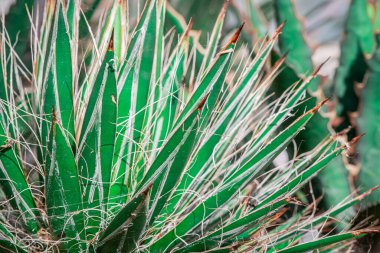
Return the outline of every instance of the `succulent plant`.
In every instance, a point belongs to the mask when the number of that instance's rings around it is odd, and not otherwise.
[[[183,31],[164,33],[166,2],[162,0],[148,0],[136,24],[129,23],[127,1],[112,1],[100,19],[97,32],[93,32],[81,11],[79,1],[49,0],[45,5],[40,30],[32,29],[30,41],[32,70],[24,64],[3,29],[1,38],[0,113],[0,180],[3,193],[0,216],[0,245],[2,252],[245,252],[304,252],[319,248],[326,250],[340,250],[349,246],[351,240],[372,232],[377,228],[335,231],[332,222],[346,210],[357,204],[375,189],[356,197],[348,197],[326,212],[316,213],[317,200],[305,204],[292,196],[348,148],[337,143],[337,136],[326,135],[313,149],[275,167],[272,162],[279,156],[314,117],[327,100],[323,100],[294,118],[291,113],[302,107],[306,92],[317,77],[318,68],[305,75],[304,79],[291,85],[279,98],[273,98],[269,91],[284,62],[282,57],[269,71],[266,66],[283,25],[260,45],[254,57],[236,58],[237,44],[241,26],[223,47],[218,48],[227,5],[220,11],[206,48],[200,47],[190,22],[184,27],[183,20],[172,12],[170,17]],[[309,238],[310,232],[323,233],[327,231],[333,233]],[[84,26],[87,30],[85,37],[81,31]]]

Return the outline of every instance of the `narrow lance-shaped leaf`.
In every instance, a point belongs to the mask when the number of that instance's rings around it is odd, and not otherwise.
[[[116,95],[116,82],[114,60],[114,54],[111,42],[110,46],[94,85],[84,119],[81,141],[79,147],[78,166],[82,177],[84,208],[88,210],[87,216],[88,217],[88,229],[87,236],[92,237],[103,224],[106,218],[106,212],[111,179],[112,162],[114,150],[114,144],[116,129],[116,121],[117,107],[115,99]]]
[[[315,227],[322,224],[326,223],[328,220],[333,219],[339,219],[339,216],[343,213],[350,209],[354,206],[360,204],[360,202],[364,199],[369,197],[374,192],[379,189],[380,186],[371,189],[368,191],[360,195],[355,198],[340,204],[329,211],[325,214],[322,214],[317,217],[311,222],[304,222],[299,225],[299,229],[301,230],[309,228],[312,226]],[[289,231],[289,232],[283,235],[282,237],[278,238],[280,242],[281,241],[294,235],[297,234],[297,231]]]
[[[196,108],[198,104],[208,96],[208,94],[212,95],[213,97],[212,101],[215,101],[224,82],[225,77],[232,55],[234,51],[235,44],[238,38],[242,28],[241,26],[238,31],[234,34],[227,45],[223,49],[212,65],[208,70],[208,71],[202,79],[194,92],[176,120],[176,125],[180,124],[183,119]],[[208,121],[209,113],[204,116],[206,121]]]
[[[180,90],[186,62],[188,46],[188,38],[185,34],[180,43],[180,46],[171,59],[167,69],[163,77],[162,86],[156,92],[156,98],[158,96],[156,113],[159,115],[154,119],[156,123],[153,130],[152,139],[152,152],[151,156],[155,158],[155,150],[157,150],[163,145],[164,141],[172,129],[180,98],[179,90]]]
[[[64,133],[64,129],[60,124],[53,110],[53,119],[48,147],[48,151],[45,176],[45,188],[47,212],[51,228],[53,234],[59,238],[64,237],[71,238],[59,245],[62,250],[74,249],[80,252],[86,248],[85,243],[77,243],[75,240],[79,238],[84,239],[84,217],[82,211],[83,210],[82,195],[77,167],[70,143]]]
[[[202,111],[200,118],[200,124],[199,131],[202,132],[207,125],[213,113],[214,108],[216,107],[217,101],[221,95],[223,85],[224,87],[226,75],[228,71],[230,64],[231,59],[235,48],[235,45],[238,39],[244,25],[244,23],[235,33],[232,37],[229,42],[222,50],[219,57],[222,58],[224,53],[226,56],[226,62],[223,66],[214,65],[212,69],[218,70],[219,74],[215,80],[214,78],[211,82],[213,86],[212,87],[210,93],[205,102],[204,108]],[[202,82],[206,82],[211,81],[205,78]],[[207,74],[206,77],[210,77]]]
[[[110,223],[100,235],[99,242],[97,246],[97,252],[115,252],[118,250],[126,252],[132,252],[137,245],[138,240],[140,236],[143,231],[146,221],[147,212],[148,198],[147,192],[151,189],[149,187],[146,191],[142,192],[130,200],[122,209],[112,220]]]
[[[126,18],[125,16],[127,12],[126,0],[122,0],[117,2],[117,9],[115,18],[114,23],[113,37],[115,53],[117,65],[119,66],[119,63],[124,59],[126,48],[126,36],[128,32],[127,29]]]
[[[118,109],[117,136],[115,148],[115,174],[119,175],[116,182],[122,191],[119,195],[122,196],[116,201],[122,202],[126,200],[128,189],[132,183],[132,177],[135,175],[134,160],[137,155],[136,151],[137,149],[136,143],[140,140],[147,102],[152,79],[153,62],[155,53],[156,32],[157,26],[156,22],[157,0],[146,2],[146,4],[141,17],[135,29],[134,34],[129,44],[125,60],[121,67],[118,79]],[[132,175],[126,173],[134,173]]]
[[[152,189],[150,193],[150,203],[151,213],[149,219],[149,224],[151,225],[161,211],[173,191],[175,185],[182,175],[185,166],[193,148],[195,136],[196,136],[198,125],[198,110],[195,110],[190,116],[184,123],[183,128],[187,130],[183,133],[182,140],[177,147],[174,154],[163,153],[163,154],[160,153],[161,157],[164,154],[169,155],[171,161],[165,162],[166,164],[164,170],[157,178],[153,184]],[[152,167],[148,170],[158,170],[157,164],[153,163]],[[157,157],[159,162],[160,157]]]
[[[218,16],[211,34],[209,41],[202,63],[201,67],[199,71],[202,74],[197,77],[202,77],[204,72],[206,71],[213,58],[215,55],[217,48],[221,35],[226,13],[228,7],[229,1],[225,1],[225,2]]]
[[[35,215],[36,207],[30,187],[25,179],[24,169],[22,165],[17,147],[12,139],[8,138],[4,128],[3,123],[0,123],[0,180],[2,188],[11,205],[20,215],[19,219],[26,227],[30,232],[36,233],[38,229],[38,223]]]
[[[66,23],[64,11],[61,1],[57,1],[55,9],[53,28],[51,31],[52,35],[50,53],[51,56],[48,60],[48,78],[42,93],[43,99],[43,109],[42,113],[44,118],[47,122],[43,122],[42,139],[42,143],[46,144],[48,139],[49,127],[48,122],[50,122],[51,116],[51,111],[53,107],[57,109],[58,118],[62,120],[62,126],[65,130],[65,133],[69,139],[72,146],[74,145],[74,122],[73,99],[72,71],[71,50],[69,36],[69,32]]]
[[[284,194],[289,194],[293,193],[296,189],[298,189],[304,184],[310,180],[310,178],[314,176],[327,165],[330,161],[338,156],[343,150],[344,149],[340,148],[328,155],[320,161],[317,161],[316,163],[286,184],[275,192],[273,193],[260,203],[257,207],[260,207],[271,202]]]
[[[295,75],[303,78],[304,74],[313,67],[312,59],[311,57],[313,52],[306,42],[303,24],[294,4],[294,1],[280,0],[274,1],[275,7],[276,18],[278,22],[282,22],[286,21],[282,35],[280,37],[280,49],[282,54],[287,53],[286,61],[290,67],[283,72],[283,77],[293,79]],[[334,159],[330,165],[331,169],[328,169],[321,172],[318,179],[325,190],[326,195],[323,201],[329,206],[337,204],[339,200],[350,194],[350,189],[347,180],[347,172],[344,166],[342,159]],[[296,139],[302,149],[306,151],[310,150],[322,140],[329,132],[327,127],[329,120],[321,115],[317,115],[306,128],[306,131]],[[319,100],[324,98],[323,92],[332,93],[326,89],[322,90],[320,85],[321,79],[318,77],[311,81],[307,94],[308,100],[305,104],[309,108],[313,107]],[[350,105],[355,100],[350,100]],[[349,54],[352,55],[352,50]]]
[[[153,67],[151,75],[150,86],[148,94],[148,98],[142,128],[142,134],[139,143],[143,144],[140,151],[137,153],[136,162],[136,167],[142,167],[146,159],[144,157],[148,153],[152,153],[148,156],[152,157],[154,152],[153,149],[154,138],[154,128],[156,127],[158,110],[158,104],[162,102],[160,94],[162,87],[162,72],[164,52],[164,31],[165,17],[166,1],[158,0],[157,5],[156,25],[157,27],[154,48]],[[145,172],[144,168],[138,170],[137,180],[140,180]],[[188,27],[192,27],[190,23]]]
[[[172,160],[177,154],[182,145],[186,145],[186,139],[193,136],[190,134],[194,129],[194,123],[197,113],[198,115],[198,110],[202,108],[202,102],[198,106],[191,114],[187,116],[182,124],[174,128],[163,147],[152,164],[149,168],[146,174],[136,190],[137,193],[143,191],[149,187],[157,178],[161,174],[165,168]]]
[[[166,5],[166,15],[167,19],[166,24],[172,24],[175,28],[180,36],[187,32],[186,31],[186,19],[169,3],[171,2],[167,2]],[[201,43],[199,43],[199,33],[195,32],[196,33],[190,33],[189,36],[189,42],[190,48],[194,48],[195,50],[195,63],[198,69],[201,65],[205,54],[206,54],[206,50],[201,46]],[[195,17],[191,17],[192,20]]]

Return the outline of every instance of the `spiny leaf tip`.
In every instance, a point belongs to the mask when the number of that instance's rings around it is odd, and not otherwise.
[[[187,37],[188,37],[193,25],[193,20],[194,19],[190,18],[188,25],[184,33],[184,36]]]
[[[366,133],[363,133],[355,137],[349,142],[349,146],[356,144],[365,134]]]
[[[330,59],[330,57],[328,57],[328,58],[315,68],[311,75],[314,76],[318,74],[320,70]]]
[[[114,30],[112,30],[112,31],[109,43],[108,44],[108,50],[113,51],[114,51]]]
[[[309,111],[309,112],[313,114],[315,113],[325,104],[332,98],[330,97],[327,98],[323,100],[319,103],[313,108]]]
[[[287,21],[285,21],[281,23],[277,28],[273,34],[271,38],[272,40],[276,38],[281,32],[286,22]]]

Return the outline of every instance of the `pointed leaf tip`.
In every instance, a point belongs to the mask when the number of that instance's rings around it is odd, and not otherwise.
[[[275,31],[271,38],[272,40],[278,37],[282,30],[286,22],[286,20],[280,24]]]
[[[366,134],[364,133],[360,134],[360,135],[355,137],[350,141],[348,146],[350,146],[355,144]]]
[[[242,24],[234,34],[229,41],[223,48],[222,51],[226,50],[231,44],[235,44],[237,41],[243,28],[245,23],[243,22]]]
[[[316,67],[312,73],[312,76],[314,76],[318,74],[320,70],[330,59],[330,57],[327,58],[327,59],[318,66]]]
[[[316,113],[319,109],[331,99],[331,97],[329,97],[325,99],[319,103],[313,108],[307,113],[312,113],[312,114]]]
[[[245,24],[245,22],[242,23],[242,24],[235,33],[232,37],[230,41],[231,45],[233,43],[236,43],[238,39]]]
[[[354,231],[351,231],[351,234],[355,236],[359,236],[364,234],[373,233],[380,233],[380,226],[378,226],[374,227],[366,228]]]
[[[281,58],[277,60],[274,64],[272,68],[272,69],[276,69],[277,68],[283,64],[284,64],[284,63],[286,59],[286,55],[284,55],[280,57]]]
[[[109,43],[108,44],[108,50],[113,51],[114,51],[114,30],[112,30],[112,31]]]
[[[374,187],[365,192],[357,197],[357,199],[361,201],[362,200],[368,196],[372,194],[372,193],[380,188],[380,185],[378,185]]]
[[[188,37],[193,25],[193,18],[190,18],[188,25],[184,33],[184,36],[187,37]]]
[[[220,17],[224,17],[227,10],[228,6],[230,2],[230,0],[225,0],[219,16]]]
[[[197,108],[197,110],[202,110],[204,105],[205,105],[206,102],[209,95],[210,94],[207,94],[204,99],[200,102]]]

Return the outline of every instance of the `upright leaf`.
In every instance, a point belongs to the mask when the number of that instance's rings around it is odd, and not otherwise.
[[[90,96],[83,122],[83,127],[79,147],[78,165],[82,181],[84,208],[87,209],[87,215],[88,219],[87,224],[88,230],[87,234],[88,238],[92,238],[99,228],[105,225],[106,213],[110,186],[112,165],[116,130],[116,123],[117,107],[115,99],[117,94],[116,85],[115,69],[114,54],[111,42],[110,46],[101,67]]]

